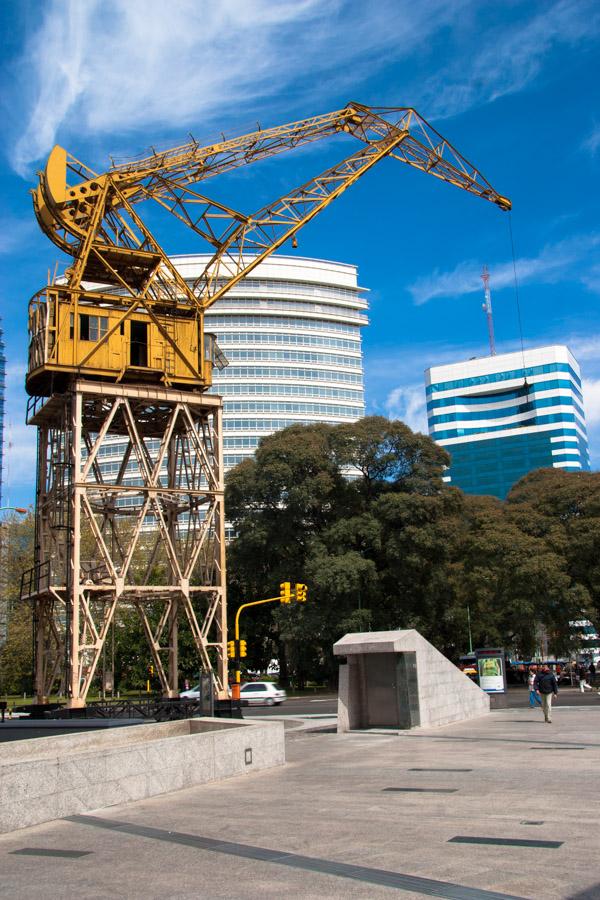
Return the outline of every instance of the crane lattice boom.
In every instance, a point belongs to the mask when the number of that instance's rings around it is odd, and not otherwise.
[[[496,192],[482,174],[412,108],[374,108],[351,102],[343,109],[206,146],[194,141],[132,161],[114,163],[105,173],[97,173],[62,148],[54,147],[34,195],[34,207],[40,226],[59,247],[74,258],[63,286],[53,288],[60,310],[54,316],[56,330],[48,363],[61,367],[56,347],[66,336],[59,323],[66,320],[65,303],[69,306],[69,316],[77,314],[76,306],[97,302],[118,311],[95,346],[72,354],[76,370],[100,369],[101,348],[122,331],[124,322],[140,314],[148,318],[167,354],[178,360],[179,372],[164,372],[165,382],[204,388],[210,384],[210,364],[204,344],[203,312],[289,239],[382,158],[390,157],[509,210],[511,201]],[[252,214],[238,211],[206,195],[201,183],[218,175],[340,133],[357,138],[362,144],[352,155]],[[152,199],[203,238],[213,250],[212,257],[193,286],[185,282],[137,210],[140,202]],[[172,327],[172,319],[196,321],[199,341],[186,337],[190,350],[183,349]],[[38,307],[49,299],[47,295],[35,299]],[[90,292],[89,285],[103,285]],[[39,376],[39,352],[35,359]]]

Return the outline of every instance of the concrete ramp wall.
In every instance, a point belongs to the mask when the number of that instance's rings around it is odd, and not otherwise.
[[[0,834],[51,820],[212,782],[285,763],[284,731],[282,722],[198,718],[167,723],[144,724],[98,732],[46,737],[3,743],[0,761]]]
[[[441,725],[475,718],[490,712],[489,696],[483,691],[414,629],[405,630],[348,634],[334,645],[334,654],[346,658],[347,664],[341,666],[338,701],[338,732],[376,727],[405,728]]]

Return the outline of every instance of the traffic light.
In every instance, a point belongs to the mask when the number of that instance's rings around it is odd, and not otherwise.
[[[295,594],[297,602],[306,602],[307,596],[307,588],[306,584],[296,583],[295,588]]]
[[[291,582],[284,582],[280,584],[280,602],[288,604],[291,602]]]
[[[246,640],[240,640],[239,644],[240,646],[240,653],[239,651],[240,658],[243,658],[247,656],[247,644]]]
[[[153,664],[150,664],[148,668],[148,671],[151,677],[152,676],[154,675],[154,668]]]
[[[227,646],[227,654],[229,659],[234,659],[236,654],[235,653],[235,641],[231,640],[229,640]]]

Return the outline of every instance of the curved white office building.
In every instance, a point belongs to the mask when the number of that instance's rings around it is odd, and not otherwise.
[[[322,422],[335,424],[354,421],[365,414],[361,329],[367,324],[367,302],[357,282],[357,269],[353,265],[297,257],[271,256],[206,313],[205,330],[214,334],[230,365],[220,371],[215,370],[212,392],[224,396],[224,461],[226,471],[253,454],[261,437],[293,424]],[[201,273],[210,257],[196,255],[171,257],[185,280],[194,281]]]

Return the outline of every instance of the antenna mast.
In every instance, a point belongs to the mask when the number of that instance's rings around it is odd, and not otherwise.
[[[490,278],[488,269],[486,265],[484,265],[481,277],[484,285],[484,290],[485,302],[481,305],[486,314],[487,320],[489,340],[490,350],[490,355],[496,355],[494,332],[493,318],[491,296],[489,281]]]

